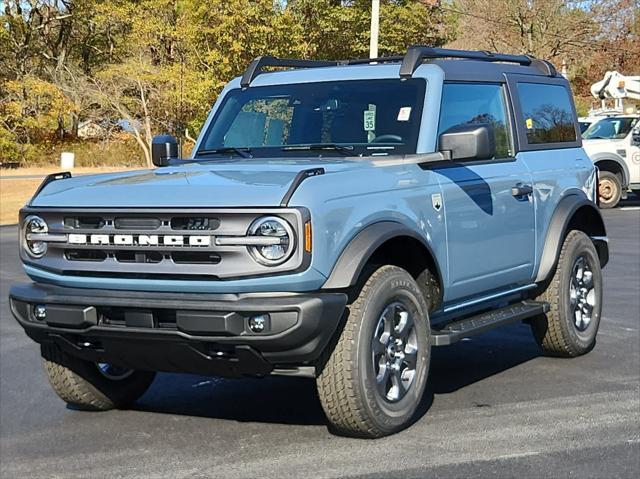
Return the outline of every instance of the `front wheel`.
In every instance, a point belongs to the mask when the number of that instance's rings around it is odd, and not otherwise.
[[[329,355],[317,380],[317,386],[321,402],[328,419],[339,432],[352,436],[373,438],[380,437],[399,431],[409,425],[421,400],[426,384],[430,359],[430,329],[427,306],[418,286],[412,277],[403,269],[393,266],[383,266],[374,272],[367,280],[355,301],[349,305],[346,323],[339,338]]]
[[[70,405],[78,409],[99,411],[126,407],[142,396],[151,384],[155,376],[155,372],[138,371],[122,368],[106,363],[94,363],[71,356],[62,351],[55,345],[42,345],[41,352],[45,371],[52,387],[59,397]]]

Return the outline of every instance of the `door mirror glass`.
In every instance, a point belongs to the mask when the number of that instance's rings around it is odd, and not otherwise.
[[[494,158],[496,153],[495,137],[492,125],[488,123],[484,124],[465,124],[453,126],[440,135],[439,140],[439,149],[449,160],[486,160]]]

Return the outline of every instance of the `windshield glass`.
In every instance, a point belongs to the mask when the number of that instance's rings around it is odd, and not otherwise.
[[[622,139],[626,137],[638,120],[637,118],[629,118],[611,117],[602,119],[591,125],[582,135],[584,139]]]
[[[204,136],[196,156],[223,155],[270,157],[293,155],[300,156],[321,156],[396,154],[415,153],[426,86],[424,79],[346,81],[279,85],[232,90],[226,96]]]

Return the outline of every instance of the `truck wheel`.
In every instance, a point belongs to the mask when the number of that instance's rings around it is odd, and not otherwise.
[[[599,176],[598,194],[599,196],[599,208],[606,209],[614,208],[620,201],[622,193],[622,185],[619,176],[609,171],[600,171]]]
[[[427,306],[418,286],[412,277],[403,269],[393,266],[382,266],[369,277],[355,300],[349,306],[345,325],[335,345],[327,350],[328,357],[317,380],[319,396],[328,419],[339,432],[352,436],[372,438],[381,437],[395,432],[409,425],[420,402],[425,388],[430,360],[430,328]]]
[[[69,355],[63,352],[55,345],[42,345],[41,350],[44,368],[53,389],[61,399],[78,409],[99,411],[126,407],[142,396],[151,384],[155,376],[154,372],[128,370],[103,363],[98,364],[80,359]]]
[[[535,338],[545,352],[556,356],[575,357],[589,352],[595,344],[601,315],[602,303],[602,277],[598,255],[589,237],[581,231],[572,230],[564,241],[555,273],[547,288],[538,299],[550,303],[550,310],[547,314],[531,320],[531,325]]]

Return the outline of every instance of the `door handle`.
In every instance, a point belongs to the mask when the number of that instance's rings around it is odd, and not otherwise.
[[[533,189],[531,185],[519,184],[518,184],[513,187],[512,188],[511,192],[513,197],[519,197],[531,195],[533,193]]]

